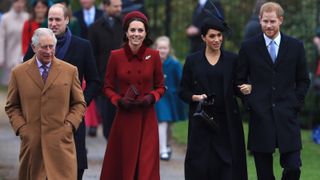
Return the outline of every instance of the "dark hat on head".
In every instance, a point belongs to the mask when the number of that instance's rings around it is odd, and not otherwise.
[[[123,19],[123,26],[127,25],[131,20],[137,18],[142,20],[144,24],[148,24],[148,19],[144,14],[139,11],[133,11],[125,15],[125,17]]]
[[[211,17],[206,18],[203,22],[201,26],[201,35],[205,35],[208,31],[209,29],[213,29],[217,30],[221,32],[229,33],[232,30],[228,27],[227,23],[220,19],[215,16],[211,16]]]

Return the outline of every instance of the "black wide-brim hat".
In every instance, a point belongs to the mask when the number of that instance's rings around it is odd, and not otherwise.
[[[224,33],[230,34],[231,30],[225,21],[222,20],[215,16],[209,16],[211,17],[207,17],[203,22],[200,29],[201,31],[201,35],[205,35],[208,31],[210,29],[214,29]]]

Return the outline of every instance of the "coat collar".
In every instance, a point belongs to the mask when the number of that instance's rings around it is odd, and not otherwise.
[[[287,43],[287,36],[286,38],[285,34],[281,33],[281,41],[278,52],[278,53],[275,64],[274,62],[273,64],[271,57],[269,55],[268,49],[267,49],[265,40],[262,33],[258,39],[258,44],[259,50],[262,54],[263,55],[263,59],[266,60],[269,65],[273,67],[277,67],[282,60],[283,60],[284,56],[287,52],[287,47],[286,49]]]
[[[288,41],[287,37],[283,34],[281,32],[281,42],[279,48],[278,54],[277,57],[277,61],[275,62],[275,66],[277,66],[282,62],[285,57],[285,55],[288,51]]]
[[[129,61],[130,61],[135,58],[136,58],[140,61],[142,61],[144,57],[143,58],[144,54],[144,53],[147,47],[143,44],[142,45],[136,54],[132,54],[134,53],[132,52],[130,47],[129,46],[127,42],[123,47],[126,55]]]
[[[26,62],[29,66],[27,70],[26,70],[29,75],[33,80],[37,86],[41,89],[43,94],[52,84],[60,73],[61,71],[60,67],[60,63],[57,58],[54,57],[51,63],[51,65],[48,77],[45,84],[43,81],[40,74],[39,68],[38,68],[35,56],[32,56],[34,57],[30,60]]]

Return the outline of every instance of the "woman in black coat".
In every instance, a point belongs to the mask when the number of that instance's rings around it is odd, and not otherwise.
[[[235,94],[240,89],[234,86],[234,79],[236,60],[236,55],[232,53],[222,50],[221,46],[224,38],[223,33],[229,30],[226,24],[217,18],[212,17],[209,19],[205,20],[201,28],[201,36],[206,45],[205,49],[199,51],[187,57],[183,70],[183,74],[181,82],[181,88],[179,94],[182,99],[189,104],[189,126],[187,152],[185,162],[185,180],[207,180],[211,179],[228,180],[243,180],[247,179],[247,171],[243,129]],[[200,116],[194,116],[199,102],[206,102],[202,109],[216,122],[216,126],[212,126]],[[214,102],[208,101],[214,96]]]

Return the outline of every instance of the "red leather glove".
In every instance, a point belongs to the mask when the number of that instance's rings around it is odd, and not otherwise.
[[[123,109],[128,110],[132,108],[134,104],[134,99],[128,97],[124,97],[120,99],[119,99],[117,104],[119,105],[117,106]]]
[[[148,94],[142,97],[142,98],[137,100],[139,105],[143,106],[147,107],[145,106],[149,106],[155,103],[155,98],[152,94]]]

